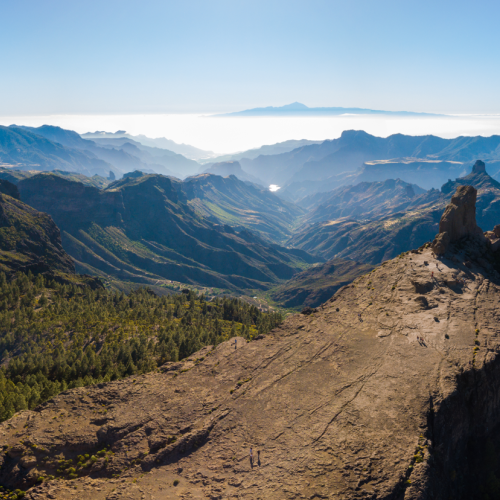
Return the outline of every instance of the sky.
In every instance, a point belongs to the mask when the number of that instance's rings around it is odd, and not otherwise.
[[[500,68],[498,52],[500,45],[500,1],[398,0],[279,0],[166,0],[15,0],[0,0],[0,44],[2,51],[0,66],[0,116],[103,114],[206,113],[238,110],[270,105],[277,106],[296,101],[312,106],[338,106],[440,113],[500,114]]]

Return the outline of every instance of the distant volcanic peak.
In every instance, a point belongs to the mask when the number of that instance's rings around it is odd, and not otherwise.
[[[485,163],[483,161],[479,160],[477,160],[474,165],[472,171],[473,174],[484,173],[486,173]]]
[[[446,252],[450,244],[466,237],[472,237],[485,242],[485,238],[481,229],[477,226],[476,219],[476,206],[477,190],[472,186],[468,185],[458,186],[450,202],[447,206],[441,218],[439,228],[439,233],[433,242],[432,247],[434,251],[437,255],[441,255]]]

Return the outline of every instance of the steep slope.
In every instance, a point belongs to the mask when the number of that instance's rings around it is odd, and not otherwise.
[[[373,266],[351,260],[339,259],[334,259],[324,263],[315,265],[306,270],[299,273],[284,283],[275,287],[270,291],[270,295],[273,300],[283,307],[292,308],[316,307],[322,304],[332,297],[340,288],[349,284],[356,278],[372,270]]]
[[[61,394],[33,411],[22,412],[0,427],[7,453],[2,456],[1,481],[8,487],[30,488],[41,477],[44,482],[28,491],[25,498],[81,498],[84,494],[96,500],[134,498],[207,498],[278,499],[319,498],[423,500],[453,498],[458,500],[494,498],[494,488],[500,472],[496,448],[485,458],[488,441],[494,444],[500,427],[500,376],[498,311],[500,304],[500,277],[493,267],[495,257],[486,245],[464,240],[459,248],[437,260],[429,247],[399,256],[339,291],[330,301],[308,315],[294,315],[268,335],[250,343],[231,340],[196,353],[182,363],[168,363],[157,373]],[[68,479],[52,481],[53,476]]]
[[[390,209],[386,212],[380,212],[374,220],[364,220],[361,214],[344,217],[307,224],[298,229],[287,244],[315,253],[326,259],[337,258],[349,258],[373,264],[392,258],[400,253],[419,246],[431,240],[433,235],[437,232],[440,216],[451,196],[451,190],[466,183],[478,188],[477,213],[478,224],[485,230],[492,230],[500,218],[500,185],[486,173],[483,162],[478,160],[469,175],[444,185],[441,192],[432,190],[410,200],[405,209],[399,212]]]
[[[98,158],[92,153],[66,147],[58,143],[49,140],[24,128],[0,126],[0,163],[8,164],[26,170],[52,170],[57,169],[67,171],[75,171],[90,176],[97,174],[106,177],[112,168],[110,164]]]
[[[203,174],[198,176],[189,178],[182,183],[182,189],[188,200],[189,205],[196,211],[206,217],[210,217],[217,222],[235,227],[246,228],[257,232],[266,239],[278,243],[283,242],[291,236],[294,223],[304,212],[300,207],[282,200],[268,190],[255,185],[243,182],[234,176],[222,177],[218,175]]]
[[[197,162],[189,159],[181,155],[165,149],[146,146],[136,141],[124,138],[116,138],[114,139],[95,139],[94,142],[100,147],[105,149],[122,151],[137,158],[144,164],[146,168],[152,169],[159,173],[166,175],[173,175],[182,178],[197,173],[200,166]]]
[[[52,270],[61,271],[65,273],[74,273],[74,264],[69,256],[63,249],[59,230],[52,220],[47,214],[39,212],[19,200],[19,193],[16,186],[5,180],[0,180],[0,270],[11,276],[20,271],[37,273]]]
[[[0,168],[0,179],[4,179],[16,185],[20,181],[38,174],[47,175],[54,175],[82,183],[86,185],[102,188],[106,187],[111,181],[108,179],[98,175],[95,175],[91,177],[74,172],[57,170],[52,170],[49,172],[45,172],[38,170],[14,170],[11,168]]]
[[[156,175],[148,175],[116,181],[103,191],[54,176],[38,175],[18,183],[21,199],[33,206],[50,214],[61,229],[64,247],[75,260],[79,269],[105,276],[110,275],[122,280],[149,283],[171,280],[227,289],[262,289],[277,281],[290,278],[306,263],[314,260],[307,253],[266,244],[258,236],[247,231],[236,232],[228,226],[216,225],[195,213],[189,206],[180,181],[175,179]]]

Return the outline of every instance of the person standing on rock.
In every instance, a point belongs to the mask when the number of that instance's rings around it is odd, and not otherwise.
[[[236,351],[237,348],[237,339],[235,337],[234,345]]]
[[[250,461],[250,462],[253,467],[253,450],[254,449],[250,448],[250,455],[249,453]]]

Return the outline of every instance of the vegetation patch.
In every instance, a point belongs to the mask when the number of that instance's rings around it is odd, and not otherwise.
[[[237,335],[249,340],[268,332],[283,321],[280,312],[263,313],[255,306],[237,299],[225,297],[208,302],[205,297],[189,290],[180,294],[160,297],[146,289],[139,289],[127,295],[123,293],[48,281],[42,276],[25,275],[19,272],[9,284],[4,274],[0,272],[0,421],[8,419],[17,411],[34,408],[39,404],[70,388],[86,386],[153,371],[166,362],[184,359],[207,345],[216,345]],[[107,413],[105,408],[98,413]]]

